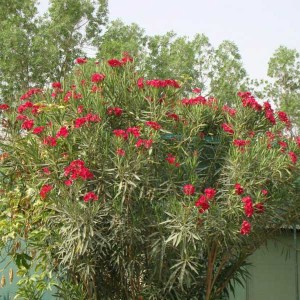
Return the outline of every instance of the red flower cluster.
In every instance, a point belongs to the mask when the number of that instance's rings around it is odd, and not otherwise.
[[[56,138],[62,137],[66,138],[69,134],[69,132],[66,126],[64,126],[60,128],[56,135]]]
[[[244,210],[245,214],[247,217],[251,217],[253,215],[254,211],[252,200],[250,196],[245,196],[247,197],[242,198],[242,202],[244,203]]]
[[[251,94],[250,92],[238,92],[238,95],[241,99],[244,107],[250,107],[255,110],[257,111],[261,111],[262,109],[262,107],[255,99]]]
[[[201,89],[199,88],[195,88],[191,91],[194,93],[199,94],[201,93]]]
[[[139,89],[140,87],[140,89],[144,88],[144,78],[140,78],[137,80],[137,85]]]
[[[237,111],[235,110],[237,109],[234,109],[226,105],[225,104],[222,108],[223,111],[228,113],[229,115],[233,117],[234,116],[235,116]]]
[[[180,120],[179,116],[175,113],[167,112],[166,114],[167,118],[172,119],[176,121],[179,121]]]
[[[169,79],[164,80],[158,79],[154,79],[152,80],[148,80],[146,81],[146,85],[157,88],[162,88],[169,87],[180,88],[180,85],[175,81],[177,80]],[[138,81],[138,85],[140,88],[141,82]]]
[[[119,156],[123,156],[121,157],[125,156],[126,153],[124,152],[126,151],[120,148],[119,147],[116,151],[116,154]]]
[[[87,59],[82,57],[79,57],[75,59],[75,63],[78,64],[83,64],[87,63]]]
[[[71,99],[81,99],[82,97],[82,95],[81,94],[76,92],[75,90],[70,90],[72,91],[67,91],[64,97],[64,102],[68,102]]]
[[[291,123],[286,113],[282,111],[280,111],[277,113],[279,120],[280,118],[280,121],[286,124],[286,125],[288,129],[291,125]]]
[[[65,167],[64,171],[64,175],[70,178],[68,179],[70,180],[65,181],[65,184],[68,185],[72,184],[72,182],[78,178],[80,178],[84,180],[91,179],[92,179],[94,175],[90,172],[88,168],[85,167],[85,165],[84,161],[80,160],[75,160],[71,162],[69,166]]]
[[[145,149],[149,149],[152,145],[153,144],[153,140],[152,139],[146,140],[148,139],[138,139],[138,140],[135,145],[138,148],[142,146],[144,146]]]
[[[39,108],[41,107],[40,105],[36,105],[29,101],[28,101],[23,104],[19,105],[17,109],[18,113],[22,114],[22,113],[28,109],[31,109],[31,113],[34,114],[36,114],[37,113]]]
[[[221,125],[224,131],[230,134],[234,134],[234,130],[232,129],[231,125],[227,124],[228,123],[224,123]]]
[[[237,147],[240,147],[238,148],[242,151],[244,151],[246,146],[250,144],[250,141],[248,140],[239,140],[235,139],[234,141],[233,139],[233,145]]]
[[[34,120],[32,119],[25,119],[24,122],[23,122],[21,127],[23,128],[21,129],[27,130],[28,130],[28,131],[32,129],[34,125]]]
[[[235,193],[238,195],[240,195],[244,193],[244,190],[242,186],[238,183],[236,183],[235,186]]]
[[[78,118],[74,120],[74,124],[75,128],[79,128],[83,126],[85,124],[90,122],[95,123],[101,122],[101,118],[96,114],[89,113],[84,117]]]
[[[111,107],[107,109],[107,114],[110,115],[121,116],[123,112],[123,110],[119,107]]]
[[[181,103],[184,105],[190,105],[188,106],[201,104],[203,105],[207,104],[207,99],[206,101],[205,97],[199,96],[198,97],[187,99],[186,98],[181,100]]]
[[[271,106],[269,102],[264,102],[264,111],[266,119],[268,119],[270,123],[274,125],[276,124],[276,120],[275,118],[273,108],[272,110]]]
[[[288,153],[288,154],[292,163],[295,164],[296,164],[298,159],[296,154],[292,151],[291,151],[289,152]]]
[[[54,187],[48,184],[46,184],[42,186],[40,190],[40,195],[42,199],[45,199],[47,195],[53,188]]]
[[[183,193],[186,195],[193,195],[195,192],[195,187],[191,184],[187,184],[183,186]]]
[[[45,127],[43,126],[38,126],[40,127],[35,127],[32,131],[33,134],[37,134],[37,135],[43,132]]]
[[[106,76],[103,74],[98,73],[94,73],[93,75],[92,73],[91,80],[93,83],[98,83],[104,80]]]
[[[84,202],[89,202],[91,200],[96,201],[98,200],[98,196],[93,192],[89,192],[87,193],[86,193],[83,199],[84,199]]]
[[[108,60],[108,64],[112,67],[121,67],[121,66],[130,62],[133,62],[133,58],[126,53],[124,53],[124,55],[121,60],[116,59],[112,59]]]
[[[21,102],[22,101],[30,98],[31,96],[42,93],[43,91],[42,89],[38,88],[34,88],[30,89],[24,94],[20,97]]]
[[[57,89],[61,89],[62,87],[61,83],[59,82],[53,82],[52,84],[52,88]]]
[[[197,207],[201,207],[199,209],[199,213],[203,213],[205,211],[210,208],[209,200],[211,200],[215,197],[216,193],[216,190],[212,188],[206,188],[204,191],[204,195],[201,195],[195,203],[196,208]]]
[[[178,167],[181,165],[177,162],[176,161],[176,157],[170,153],[168,153],[167,156],[166,161],[171,165],[176,165],[174,166]]]
[[[145,125],[150,127],[155,130],[157,130],[161,129],[161,125],[158,123],[154,121],[147,121],[145,124]]]
[[[241,227],[240,232],[243,235],[248,235],[251,231],[251,224],[247,221],[244,220]]]
[[[257,213],[263,213],[265,210],[264,204],[261,202],[260,202],[256,204],[255,203],[254,207]]]
[[[48,136],[44,138],[43,143],[45,145],[47,145],[53,147],[57,145],[57,141],[56,137]]]
[[[6,104],[0,104],[0,110],[5,110],[9,109],[10,106]]]
[[[126,131],[127,134],[130,134],[137,138],[140,136],[140,128],[138,127],[129,127]]]
[[[113,134],[117,137],[123,138],[124,140],[128,139],[128,135],[125,130],[119,129],[115,129],[114,131],[113,129]]]

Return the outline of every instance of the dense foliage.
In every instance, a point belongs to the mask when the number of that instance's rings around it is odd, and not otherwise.
[[[288,116],[283,111],[275,112],[267,101],[260,105],[249,92],[240,92],[231,101],[231,107],[215,98],[204,98],[197,87],[188,92],[184,83],[171,79],[144,78],[129,55],[125,53],[123,58],[89,62],[84,58],[77,58],[72,75],[63,82],[53,82],[50,89],[31,89],[21,96],[20,103],[1,106],[6,135],[2,143],[1,169],[2,177],[0,228],[2,247],[10,246],[9,254],[18,267],[19,285],[18,297],[24,299],[41,299],[42,292],[56,285],[56,294],[63,299],[218,299],[224,296],[234,284],[245,276],[245,259],[279,228],[298,217],[299,201],[294,184],[299,168],[298,160],[300,139],[291,137],[288,133],[291,126]]]

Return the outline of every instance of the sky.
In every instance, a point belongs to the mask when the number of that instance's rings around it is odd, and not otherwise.
[[[186,0],[182,1],[176,0],[109,0],[109,12],[110,20],[120,19],[127,24],[134,23],[145,29],[147,35],[163,34],[172,30],[179,35],[185,35],[191,37],[198,33],[204,33],[209,39],[211,44],[216,47],[224,40],[233,41],[238,47],[245,67],[251,78],[263,79],[267,76],[268,61],[276,49],[281,45],[300,51],[300,0],[253,0],[249,1],[243,0]],[[47,10],[48,0],[40,0],[40,11],[43,12]]]

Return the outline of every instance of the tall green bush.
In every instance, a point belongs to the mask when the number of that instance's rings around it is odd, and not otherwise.
[[[131,57],[126,54],[120,59],[97,62],[78,57],[72,76],[61,83],[55,81],[50,89],[31,89],[23,95],[17,107],[2,106],[2,122],[8,135],[2,143],[1,169],[2,177],[0,228],[2,247],[10,246],[9,254],[17,265],[20,278],[19,298],[40,299],[40,293],[56,284],[56,294],[62,299],[217,299],[226,295],[235,282],[247,275],[244,269],[246,258],[284,224],[294,221],[298,217],[299,200],[293,184],[299,171],[299,139],[292,139],[287,133],[291,125],[285,112],[275,112],[267,102],[261,105],[247,92],[239,92],[230,107],[214,98],[206,99],[200,95],[200,90],[186,91],[183,82],[167,79],[145,79],[136,69]]]

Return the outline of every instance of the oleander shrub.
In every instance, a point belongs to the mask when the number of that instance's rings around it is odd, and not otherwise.
[[[72,74],[62,82],[54,82],[50,88],[33,88],[22,95],[18,103],[2,104],[2,123],[7,137],[1,142],[1,204],[0,227],[2,249],[9,248],[8,254],[18,267],[19,287],[17,299],[40,299],[43,292],[50,289],[61,299],[220,299],[247,275],[245,259],[284,225],[297,220],[300,205],[294,182],[300,170],[298,160],[300,140],[289,133],[292,126],[285,112],[276,112],[267,101],[260,105],[249,92],[238,92],[230,107],[212,97],[204,98],[199,89],[187,90],[184,83],[171,79],[143,78],[131,57],[125,54],[121,59],[97,62],[78,57]]]

